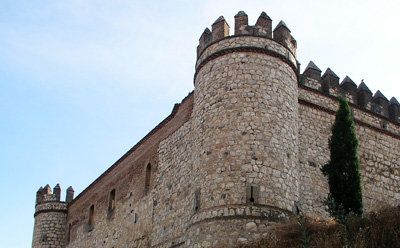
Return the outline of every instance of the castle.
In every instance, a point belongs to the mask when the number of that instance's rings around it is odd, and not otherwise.
[[[194,91],[173,108],[172,113],[75,198],[73,189],[68,187],[65,202],[60,199],[61,190],[59,184],[52,190],[49,185],[39,189],[36,196],[35,221],[32,248],[59,248],[98,247],[117,248],[140,247],[229,247],[256,239],[272,232],[274,227],[299,211],[309,215],[327,217],[326,209],[322,202],[328,192],[328,185],[319,168],[329,160],[328,141],[338,105],[338,96],[346,97],[349,101],[355,117],[356,129],[360,144],[359,149],[365,212],[386,205],[400,205],[400,105],[394,97],[390,101],[379,91],[373,95],[364,82],[357,86],[348,76],[339,83],[339,78],[329,67],[324,73],[311,61],[301,75],[296,57],[297,43],[282,20],[273,30],[271,18],[263,11],[254,26],[248,25],[248,16],[241,10],[235,17],[234,35],[229,35],[230,27],[222,16],[212,24],[212,30],[205,29],[199,40],[194,81]]]

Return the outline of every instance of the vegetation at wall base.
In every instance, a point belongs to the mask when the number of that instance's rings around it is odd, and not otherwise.
[[[330,161],[322,167],[322,173],[328,178],[329,188],[329,194],[326,201],[330,215],[339,221],[344,222],[349,214],[362,215],[363,209],[360,170],[358,154],[358,140],[356,135],[354,119],[352,112],[347,101],[343,99],[339,99],[339,108],[336,114],[335,122],[332,127],[332,135],[329,140],[330,156]]]
[[[278,224],[273,228],[271,233],[256,241],[238,245],[241,248],[290,248],[294,247],[321,248],[341,248],[345,247],[364,248],[389,248],[400,247],[400,206],[396,207],[392,207],[369,213],[362,217],[354,215],[347,217],[345,224],[334,220],[327,220],[315,219],[307,217],[295,217],[286,223]],[[303,237],[305,233],[308,237]]]

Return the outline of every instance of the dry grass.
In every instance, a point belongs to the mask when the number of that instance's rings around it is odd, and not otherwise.
[[[335,221],[330,221],[307,218],[295,218],[288,222],[275,227],[273,231],[270,235],[250,244],[238,246],[242,248],[264,248],[268,247],[281,248],[301,247],[324,248],[340,248],[344,247],[365,248],[400,248],[400,207],[393,207],[370,213],[361,218],[359,217],[349,217],[345,224],[341,224]]]

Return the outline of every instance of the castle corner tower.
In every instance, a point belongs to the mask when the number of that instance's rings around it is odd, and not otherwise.
[[[59,183],[52,190],[48,184],[44,188],[40,187],[36,194],[35,214],[34,215],[35,219],[33,235],[32,248],[61,248],[65,247],[67,240],[67,232],[66,228],[67,216],[67,206],[68,202],[60,201],[61,193],[61,189]],[[71,191],[71,186],[68,194],[69,200],[72,200]]]
[[[241,10],[235,17],[235,35],[229,36],[229,26],[221,15],[212,26],[212,32],[206,30],[200,38],[194,80],[194,128],[197,134],[198,156],[196,170],[201,198],[200,207],[191,228],[193,243],[210,242],[216,245],[230,246],[236,243],[239,237],[246,239],[246,228],[252,228],[261,222],[264,227],[271,222],[288,218],[298,198],[298,65],[296,59],[296,42],[285,23],[281,21],[272,33],[272,21],[264,11],[254,26],[248,25],[247,15]]]

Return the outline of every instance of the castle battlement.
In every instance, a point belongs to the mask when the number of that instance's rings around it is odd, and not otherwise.
[[[324,73],[311,61],[302,74],[296,56],[297,43],[286,24],[282,20],[273,30],[271,18],[263,11],[254,25],[249,25],[247,14],[240,10],[235,16],[234,34],[230,35],[229,26],[224,17],[220,17],[200,35],[194,74],[194,90],[181,103],[174,106],[173,112],[74,199],[72,187],[68,188],[65,201],[61,201],[61,190],[58,184],[52,190],[48,184],[37,191],[33,247],[69,248],[92,247],[229,247],[271,235],[276,226],[299,213],[323,218],[328,217],[323,200],[328,194],[328,184],[320,169],[330,158],[328,142],[338,106],[338,97],[346,97],[351,103],[355,119],[355,127],[359,141],[359,151],[365,212],[387,205],[400,205],[400,144],[399,103],[394,97],[389,100],[378,90],[374,95],[363,81],[358,86],[348,75],[342,80],[328,67]]]
[[[295,57],[297,46],[297,42],[291,34],[290,30],[284,22],[281,20],[272,32],[272,19],[263,11],[257,20],[255,25],[248,25],[248,15],[243,11],[239,11],[235,16],[235,22],[234,35],[230,37],[230,27],[223,16],[220,16],[212,25],[212,31],[207,28],[205,29],[200,37],[197,52],[198,58],[207,47],[223,39],[238,36],[246,36],[261,37],[273,40],[289,49],[289,50]]]
[[[48,183],[45,187],[40,187],[36,193],[36,205],[39,205],[51,202],[69,203],[73,200],[74,192],[73,188],[70,185],[66,191],[66,196],[65,201],[61,201],[61,188],[59,184],[56,185],[52,190]]]
[[[319,91],[327,95],[338,97],[343,97],[347,99],[356,106],[379,115],[383,118],[395,123],[400,123],[400,104],[394,96],[389,100],[378,90],[373,94],[363,80],[361,82],[358,86],[349,76],[346,76],[339,84],[340,78],[328,67],[321,77],[321,71],[313,61],[310,61],[300,78],[300,84]]]

